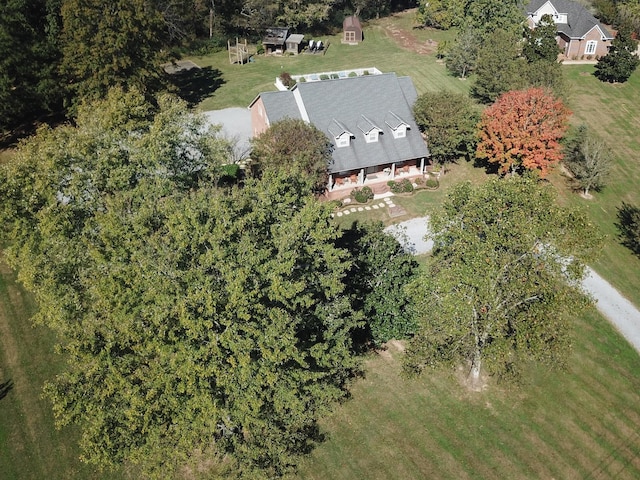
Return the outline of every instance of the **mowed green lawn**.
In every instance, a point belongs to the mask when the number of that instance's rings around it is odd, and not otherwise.
[[[574,321],[574,351],[568,372],[549,372],[533,369],[527,386],[515,389],[493,384],[482,393],[470,393],[460,382],[460,373],[435,372],[410,381],[400,376],[401,353],[395,345],[368,358],[366,378],[354,382],[353,396],[321,424],[327,438],[303,463],[297,479],[447,479],[481,478],[632,479],[640,477],[640,358],[594,309]],[[40,397],[42,384],[62,368],[59,358],[52,353],[54,340],[45,328],[33,328],[27,319],[35,306],[4,264],[0,263],[0,384],[11,381],[13,386],[0,401],[0,478],[10,480],[123,478],[123,474],[101,475],[79,462],[78,433],[71,430],[55,431],[49,403]],[[596,269],[638,305],[640,301],[640,262],[616,242],[615,213],[622,199],[640,206],[638,182],[640,175],[639,119],[633,105],[640,96],[640,73],[636,73],[628,84],[619,86],[601,84],[589,74],[592,66],[565,66],[565,72],[572,85],[571,107],[578,119],[586,122],[609,142],[617,160],[609,187],[587,202],[564,187],[564,180],[556,175],[551,179],[558,187],[563,201],[588,205],[595,224],[610,236]],[[410,29],[411,17],[404,15],[381,20],[380,25],[365,28],[366,41],[358,47],[343,45],[334,37],[326,55],[273,58],[259,57],[255,63],[240,66],[228,64],[226,51],[195,61],[220,70],[224,84],[200,106],[203,110],[246,105],[261,91],[272,90],[275,77],[285,69],[292,74],[370,66],[411,76],[419,92],[444,89],[466,92],[470,84],[449,77],[433,56],[419,55],[398,47],[387,35],[385,27]],[[482,181],[483,172],[465,164],[454,166],[439,190],[395,199],[413,215],[422,215],[437,206],[449,185],[458,180]],[[406,30],[421,42],[451,38],[451,34],[422,30]]]
[[[365,28],[365,41],[357,46],[342,44],[339,36],[321,37],[324,42],[331,42],[326,54],[273,57],[261,55],[255,57],[255,62],[242,65],[229,63],[227,50],[205,57],[191,57],[193,61],[201,67],[210,67],[220,72],[223,84],[212,95],[198,106],[204,111],[230,107],[247,107],[260,92],[275,90],[274,82],[281,72],[287,72],[292,75],[328,71],[337,71],[358,68],[376,67],[383,72],[395,72],[399,75],[411,75],[418,92],[446,89],[463,92],[468,91],[469,82],[453,79],[446,74],[445,67],[437,62],[434,55],[419,55],[407,49],[400,48],[387,34],[385,28],[405,28],[412,17],[404,15],[385,19],[379,24],[371,25]],[[418,30],[410,33],[416,36],[417,41],[426,42],[430,39],[451,38],[453,34],[427,30]],[[370,92],[374,95],[384,95],[384,92]]]
[[[640,357],[613,331],[611,326],[593,310],[575,322],[575,349],[568,372],[549,372],[533,369],[528,385],[518,388],[492,384],[483,392],[470,392],[461,382],[464,372],[428,372],[418,379],[401,378],[401,353],[395,344],[368,359],[366,377],[355,384],[352,398],[323,423],[328,438],[302,465],[296,478],[307,480],[396,479],[635,479],[640,478],[640,372]]]
[[[4,393],[0,390],[0,476],[3,480],[44,479],[96,479],[119,478],[119,476],[101,475],[79,461],[78,433],[72,429],[56,430],[50,403],[42,397],[42,386],[45,381],[52,378],[62,369],[61,358],[53,353],[54,337],[46,328],[33,326],[29,318],[36,308],[31,296],[22,289],[0,254],[0,384],[5,385]]]
[[[595,133],[607,143],[614,159],[612,173],[603,192],[595,192],[593,200],[585,200],[564,187],[567,183],[557,175],[552,178],[563,198],[570,203],[584,205],[588,210],[593,221],[608,237],[600,259],[593,265],[595,269],[640,308],[640,259],[620,244],[616,225],[618,210],[624,201],[640,208],[640,116],[638,112],[640,105],[640,71],[636,71],[627,83],[614,85],[600,82],[592,75],[593,66],[576,65],[563,67],[570,86],[570,106],[574,114],[572,120],[574,124],[585,123]]]

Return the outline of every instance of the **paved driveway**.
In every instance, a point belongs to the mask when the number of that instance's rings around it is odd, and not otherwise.
[[[244,158],[249,151],[250,145],[249,141],[252,137],[251,118],[250,112],[248,108],[233,107],[220,110],[209,111],[203,112],[212,124],[217,124],[222,126],[222,133],[227,139],[237,140],[237,144],[235,149],[237,158]]]

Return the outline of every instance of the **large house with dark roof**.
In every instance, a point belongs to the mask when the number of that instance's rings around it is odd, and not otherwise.
[[[525,8],[528,23],[530,28],[534,28],[544,15],[551,15],[557,27],[557,40],[565,58],[569,59],[598,58],[606,55],[613,39],[612,34],[581,4],[568,0],[532,0]]]
[[[362,184],[368,176],[383,175],[387,178],[394,178],[397,172],[410,169],[424,171],[426,159],[430,153],[414,119],[412,108],[418,96],[410,77],[399,77],[394,73],[377,74],[308,82],[299,82],[290,90],[267,92],[259,94],[250,105],[253,132],[254,136],[261,134],[273,123],[286,118],[301,119],[312,124],[325,133],[333,145],[333,162],[327,167],[330,178],[328,188],[331,192],[336,183],[351,182]]]

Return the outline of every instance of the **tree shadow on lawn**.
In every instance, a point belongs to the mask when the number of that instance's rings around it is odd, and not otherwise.
[[[176,89],[176,93],[192,107],[197,105],[210,96],[225,83],[222,77],[222,71],[210,67],[205,67],[201,68],[194,68],[182,70],[169,75],[169,81]]]
[[[12,380],[7,380],[6,382],[2,383],[0,383],[0,400],[2,400],[13,388],[13,384]]]
[[[629,204],[624,201],[618,210],[617,216],[618,222],[615,224],[619,231],[619,237],[622,245],[630,249],[635,255],[640,256],[640,208]]]

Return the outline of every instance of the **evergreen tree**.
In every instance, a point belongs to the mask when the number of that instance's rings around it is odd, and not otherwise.
[[[524,34],[525,42],[523,48],[523,54],[529,63],[535,62],[541,60],[552,62],[556,62],[560,49],[556,41],[557,29],[552,17],[549,15],[544,15],[534,29],[524,28]]]
[[[640,61],[636,53],[637,45],[637,41],[633,40],[629,29],[623,27],[618,32],[612,43],[606,56],[602,57],[595,66],[595,76],[602,81],[613,83],[615,82],[620,83],[626,82],[636,69]]]

